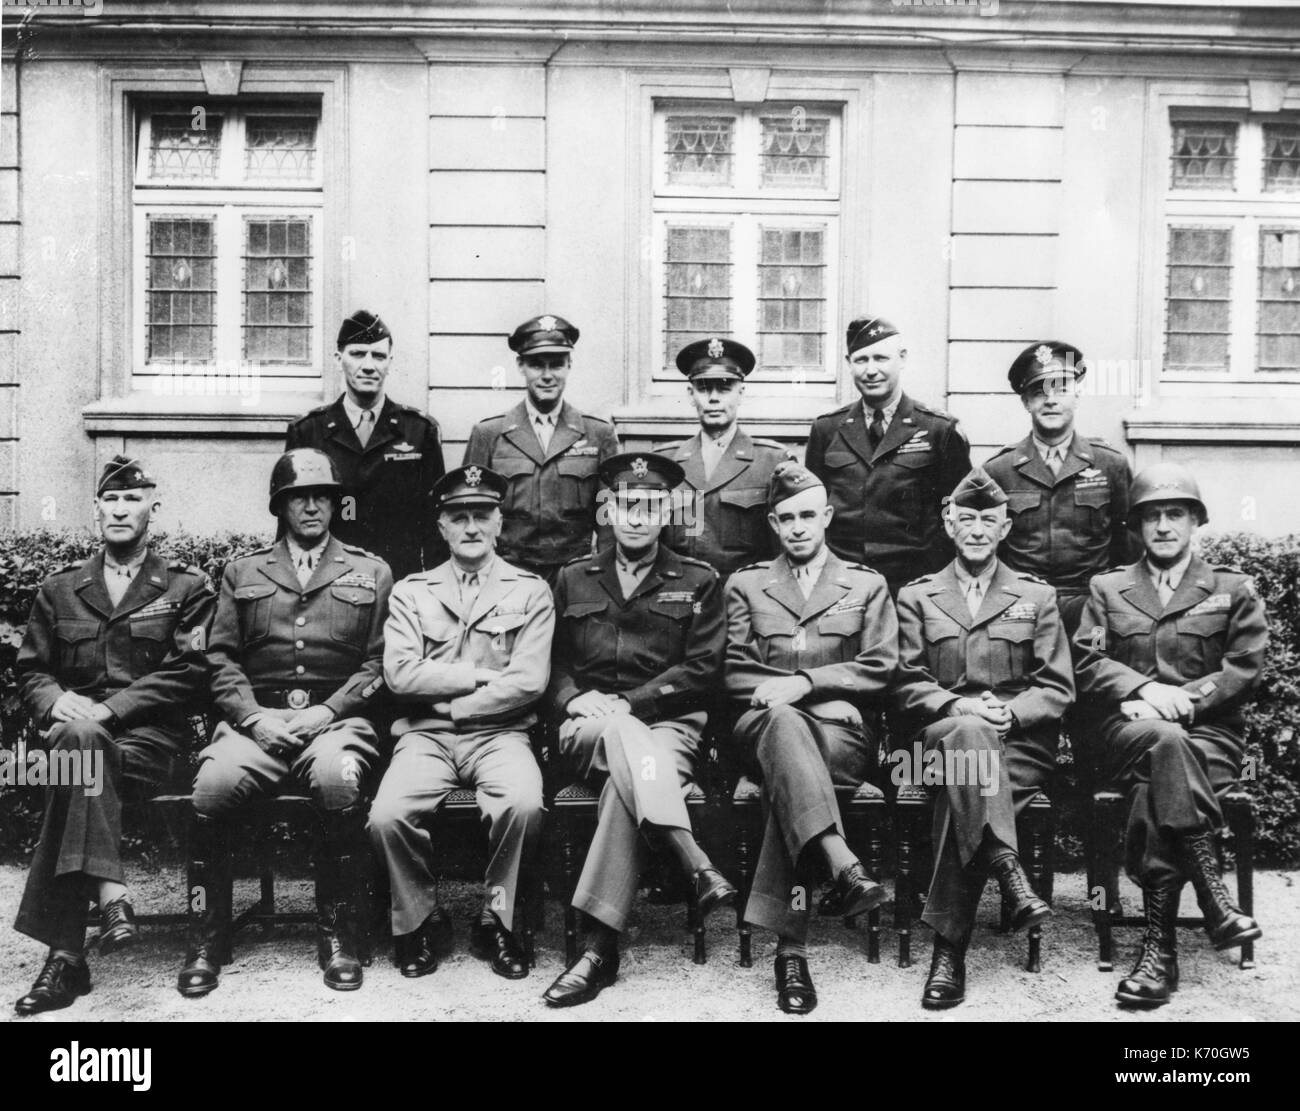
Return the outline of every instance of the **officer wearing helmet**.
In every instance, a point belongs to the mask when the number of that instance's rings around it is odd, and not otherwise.
[[[1235,905],[1220,879],[1213,835],[1225,824],[1220,801],[1239,777],[1243,748],[1243,704],[1259,681],[1268,638],[1264,607],[1249,577],[1234,569],[1209,565],[1192,550],[1195,537],[1208,515],[1196,481],[1184,466],[1163,462],[1140,472],[1132,485],[1129,524],[1139,535],[1145,555],[1133,564],[1094,577],[1074,644],[1077,687],[1093,728],[1080,731],[1080,746],[1100,777],[1127,794],[1126,871],[1142,887],[1147,926],[1137,964],[1115,993],[1122,1004],[1149,1009],[1167,1003],[1179,977],[1175,940],[1179,900],[1190,879],[1212,944],[1218,950],[1241,947],[1262,935],[1259,926]]]
[[[337,990],[359,989],[363,977],[357,950],[363,884],[369,852],[364,839],[364,800],[368,779],[380,760],[381,736],[375,725],[382,691],[383,628],[393,579],[387,563],[362,549],[342,543],[329,531],[342,486],[330,457],[314,449],[295,449],[278,458],[271,476],[269,509],[279,520],[283,532],[275,544],[226,565],[209,647],[212,692],[221,720],[201,758],[193,789],[192,885],[202,886],[207,896],[193,923],[190,949],[177,986],[183,996],[201,996],[216,988],[221,965],[229,960],[229,816],[248,801],[290,789],[310,795],[321,814],[325,842],[317,870],[319,960],[327,986]]]

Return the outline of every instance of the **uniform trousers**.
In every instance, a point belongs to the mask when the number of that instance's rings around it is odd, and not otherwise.
[[[512,729],[493,729],[474,732],[410,731],[400,737],[371,807],[368,828],[376,854],[386,863],[392,891],[391,926],[395,937],[416,931],[437,906],[437,877],[433,867],[432,837],[421,823],[432,817],[452,790],[463,787],[475,790],[478,807],[488,832],[489,858],[485,880],[489,905],[506,929],[512,931],[520,869],[534,859],[544,820],[541,774],[526,733]]]
[[[600,797],[596,828],[574,896],[573,906],[616,931],[624,931],[649,847],[643,833],[643,827],[691,829],[685,798],[692,781],[706,715],[700,713],[649,724],[627,714],[564,721],[559,730],[559,749],[584,779],[606,777]]]

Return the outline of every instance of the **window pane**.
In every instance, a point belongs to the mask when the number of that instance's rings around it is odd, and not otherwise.
[[[697,339],[712,336],[729,336],[731,332],[731,230],[727,227],[670,226],[667,230],[665,280],[665,365],[670,366],[682,346]]]
[[[311,281],[310,222],[308,218],[245,219],[243,358],[251,363],[306,364],[311,361]]]
[[[207,219],[150,217],[147,222],[148,249],[146,259],[146,362],[151,363],[191,362],[208,363],[213,360],[215,327],[214,222]]]
[[[1258,368],[1263,371],[1293,371],[1300,368],[1300,229],[1263,229],[1260,234],[1259,301],[1257,333],[1258,345]]]
[[[1173,124],[1172,188],[1184,189],[1233,190],[1234,183],[1237,124],[1229,122],[1188,122]]]
[[[1263,128],[1265,157],[1264,172],[1264,187],[1266,191],[1291,191],[1300,190],[1300,124],[1265,124]]]
[[[1227,370],[1230,333],[1230,306],[1232,233],[1230,229],[1170,228],[1166,347],[1166,369],[1177,371],[1205,371],[1222,372]]]
[[[786,115],[763,117],[761,121],[762,184],[767,187],[825,189],[827,182],[829,120],[825,118],[808,118],[802,109],[796,108]]]
[[[154,114],[150,121],[150,144],[149,177],[154,178],[178,179],[201,181],[214,180],[218,173],[222,119],[221,115],[196,113],[192,115],[180,114]]]
[[[669,185],[729,186],[732,180],[735,119],[723,116],[668,116],[665,124],[667,181]]]
[[[312,178],[314,173],[317,123],[315,118],[303,116],[262,116],[250,115],[246,122],[245,170],[248,179],[298,181]]]
[[[759,361],[764,368],[817,371],[824,367],[825,288],[825,228],[791,228],[760,227],[759,302]]]

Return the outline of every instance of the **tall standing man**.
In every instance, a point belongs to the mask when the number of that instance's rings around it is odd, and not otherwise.
[[[1075,418],[1086,367],[1083,354],[1074,346],[1055,340],[1029,344],[1009,367],[1008,380],[1031,418],[1031,435],[1002,449],[986,463],[987,473],[1007,495],[1012,524],[998,555],[1010,568],[1041,577],[1055,588],[1067,636],[1073,636],[1088,595],[1088,583],[1093,576],[1137,558],[1135,538],[1127,526],[1131,472],[1126,456],[1099,439],[1086,437],[1075,431]]]
[[[551,583],[566,561],[590,553],[597,528],[597,466],[620,451],[612,423],[584,414],[563,399],[579,329],[560,317],[548,314],[521,323],[508,340],[527,387],[524,401],[505,413],[479,422],[471,432],[463,463],[491,469],[506,478],[508,486],[503,505],[499,555],[514,566],[534,572]]]
[[[969,444],[955,417],[912,400],[903,390],[901,379],[909,355],[904,338],[894,326],[883,319],[865,316],[853,320],[846,330],[846,359],[860,397],[855,403],[818,418],[812,426],[806,453],[806,466],[825,484],[834,513],[827,531],[827,545],[843,560],[863,563],[886,577],[892,595],[919,573],[936,572],[951,559],[951,547],[941,522],[942,501],[970,470]]]
[[[755,369],[755,356],[744,344],[716,336],[684,346],[675,359],[678,370],[688,378],[687,391],[699,421],[699,432],[692,437],[663,447],[662,454],[680,464],[685,476],[679,499],[688,509],[664,531],[663,541],[676,552],[707,562],[725,579],[739,567],[776,555],[778,545],[766,518],[768,489],[773,469],[790,454],[776,441],[752,438],[739,426],[738,415],[744,392],[744,379]]]
[[[699,917],[735,900],[737,890],[718,872],[694,838],[683,794],[694,778],[710,696],[718,681],[725,644],[723,599],[717,573],[705,563],[678,555],[659,542],[663,525],[672,509],[672,492],[682,481],[682,469],[670,459],[648,452],[614,456],[600,467],[601,482],[611,491],[614,547],[565,565],[554,589],[558,622],[549,699],[559,720],[559,749],[582,776],[604,778],[597,826],[575,894],[574,905],[590,922],[585,951],[550,987],[543,997],[552,1007],[587,1003],[618,975],[619,937],[626,927],[649,844],[667,849],[690,882]]]
[[[897,664],[897,622],[884,578],[859,564],[846,564],[825,547],[825,532],[833,514],[822,482],[801,465],[787,461],[775,470],[769,495],[769,520],[781,543],[782,555],[737,571],[727,585],[728,644],[725,666],[725,689],[741,714],[732,733],[742,759],[761,774],[766,811],[765,832],[744,920],[778,934],[775,973],[779,1008],[788,1013],[807,1014],[818,1001],[808,966],[806,944],[814,868],[823,860],[834,880],[834,890],[844,916],[862,914],[883,901],[887,893],[868,873],[846,843],[834,786],[861,785],[874,770],[880,712]]]
[[[917,755],[935,753],[941,788],[933,812],[934,870],[922,919],[935,930],[934,955],[921,1002],[928,1009],[944,1009],[961,1003],[965,996],[965,957],[982,888],[990,872],[1013,907],[1012,927],[1018,930],[1040,923],[1051,910],[1033,891],[1019,859],[1015,817],[1053,773],[1061,718],[1075,697],[1070,652],[1052,588],[1037,578],[1011,570],[997,558],[998,545],[1010,527],[1004,492],[978,467],[957,486],[945,511],[945,526],[956,545],[956,559],[937,574],[922,577],[904,587],[897,600],[900,662],[895,688],[896,716],[890,727],[897,746],[893,758],[911,766],[911,782],[920,783]]]
[[[384,637],[384,676],[395,697],[408,704],[394,728],[397,745],[370,812],[370,835],[375,852],[387,863],[392,893],[391,920],[401,974],[415,978],[436,971],[437,882],[431,859],[431,836],[423,825],[458,785],[474,789],[488,835],[489,855],[482,906],[471,931],[472,949],[506,979],[526,977],[529,967],[513,929],[520,873],[534,859],[544,820],[541,776],[528,736],[549,677],[554,608],[550,590],[536,574],[514,567],[493,551],[502,526],[501,507],[508,488],[504,476],[472,464],[449,472],[433,491],[439,527],[451,550],[450,560],[429,572],[409,576],[395,587]]]
[[[1176,937],[1178,907],[1184,885],[1191,880],[1212,946],[1222,951],[1261,937],[1259,925],[1234,904],[1220,877],[1213,835],[1225,825],[1220,800],[1239,778],[1243,751],[1243,705],[1259,681],[1268,640],[1265,610],[1250,577],[1234,569],[1210,566],[1192,550],[1197,531],[1208,517],[1194,476],[1179,464],[1159,463],[1136,475],[1131,492],[1131,519],[1139,530],[1145,556],[1131,565],[1094,577],[1074,644],[1081,707],[1095,717],[1094,728],[1085,732],[1097,772],[1127,794],[1126,871],[1142,887],[1147,924],[1138,961],[1115,993],[1120,1003],[1148,1009],[1166,1004],[1179,982]]]
[[[225,568],[209,652],[213,696],[222,718],[202,756],[192,792],[195,819],[191,857],[195,883],[206,889],[207,901],[192,930],[191,947],[176,983],[180,994],[197,998],[214,990],[229,955],[229,818],[244,803],[292,787],[310,794],[321,816],[325,844],[317,862],[318,960],[327,987],[342,991],[359,989],[363,975],[358,953],[365,885],[364,797],[384,745],[377,727],[383,626],[393,579],[386,563],[362,549],[341,543],[330,530],[342,488],[330,458],[312,448],[283,453],[271,471],[269,511],[280,520],[282,537],[272,546],[231,562]]]
[[[343,372],[345,391],[335,402],[312,410],[289,426],[285,449],[316,448],[332,458],[344,488],[339,510],[331,524],[332,534],[341,542],[365,549],[387,561],[396,579],[437,564],[446,558],[425,493],[445,474],[439,426],[431,416],[388,398],[385,387],[393,365],[393,338],[386,324],[374,313],[360,308],[343,321],[338,333],[335,358]]]
[[[84,949],[87,905],[96,900],[101,911],[100,952],[106,954],[139,940],[120,858],[122,799],[165,783],[192,736],[186,715],[207,680],[204,653],[216,597],[211,579],[197,567],[164,560],[149,545],[149,530],[159,508],[154,482],[139,459],[117,455],[103,467],[93,504],[104,547],[89,560],[63,568],[46,579],[36,597],[16,663],[21,696],[32,725],[44,734],[52,769],[78,769],[77,781],[49,785],[40,835],[15,924],[17,930],[49,946],[49,953],[31,991],[15,1003],[20,1016],[64,1007],[91,989]]]

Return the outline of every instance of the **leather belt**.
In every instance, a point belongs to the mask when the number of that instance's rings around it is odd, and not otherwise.
[[[270,708],[298,710],[323,703],[332,691],[317,690],[301,687],[279,688],[255,689],[255,696],[258,704]]]

